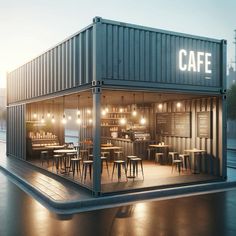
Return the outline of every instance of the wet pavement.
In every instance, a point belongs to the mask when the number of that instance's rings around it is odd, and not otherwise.
[[[226,236],[236,235],[236,188],[228,191],[173,199],[159,200],[141,202],[124,206],[75,214],[56,214],[51,212],[37,201],[23,191],[16,185],[12,182],[0,171],[0,236],[18,236],[22,235],[26,236],[30,235],[34,236],[43,235],[51,236],[52,235],[80,235],[84,236],[89,235],[95,236],[116,235],[140,235],[144,236],[161,235],[174,235],[209,236],[213,235]]]

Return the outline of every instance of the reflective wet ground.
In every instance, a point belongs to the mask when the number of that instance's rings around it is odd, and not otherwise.
[[[204,235],[208,236],[215,235],[229,236],[236,235],[236,189],[229,191],[211,194],[165,200],[142,202],[125,206],[68,215],[59,215],[51,212],[34,199],[19,188],[13,183],[0,171],[0,235],[4,236],[33,235],[31,236],[46,235],[80,235],[82,236],[91,235],[95,236],[100,235],[142,235],[140,236],[164,235],[199,236]]]

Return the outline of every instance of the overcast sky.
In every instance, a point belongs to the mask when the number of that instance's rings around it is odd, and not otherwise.
[[[110,19],[163,29],[203,36],[220,39],[226,39],[228,42],[228,66],[234,58],[234,29],[236,29],[236,22],[235,18],[236,8],[236,0],[153,0],[98,0],[100,1],[91,0],[0,0],[0,88],[5,86],[5,77],[6,73],[25,63],[74,33],[91,23],[94,16],[99,16]]]

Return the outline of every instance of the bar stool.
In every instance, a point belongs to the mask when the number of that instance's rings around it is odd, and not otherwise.
[[[128,169],[130,164],[130,160],[133,158],[137,158],[138,157],[134,155],[131,155],[127,156],[127,169]]]
[[[41,165],[43,166],[44,161],[46,161],[48,166],[49,166],[49,155],[48,151],[41,151],[40,154]]]
[[[155,162],[157,163],[160,162],[158,163],[163,164],[163,155],[164,157],[163,153],[155,153]]]
[[[109,177],[109,173],[108,162],[108,158],[105,156],[101,156],[101,174],[103,171],[103,163],[105,162],[107,170],[108,175]]]
[[[180,159],[182,159],[185,169],[186,171],[188,168],[188,166],[191,171],[191,168],[190,155],[188,154],[179,154]]]
[[[125,171],[125,175],[126,179],[127,182],[127,173],[126,162],[123,160],[115,160],[113,164],[112,177],[112,181],[113,179],[114,170],[117,169],[118,179],[118,181],[120,181],[121,175],[121,168],[122,166]]]
[[[176,152],[172,151],[174,152],[169,152],[168,154],[169,158],[170,156],[171,164],[174,159],[178,159],[178,154],[179,156],[178,152]],[[169,160],[167,160],[168,162],[169,164]]]
[[[77,171],[78,174],[78,171],[81,177],[82,175],[81,174],[81,170],[80,161],[83,159],[79,158],[71,158],[70,161],[70,165],[72,170],[73,176],[74,178],[75,172],[75,167]]]
[[[140,163],[142,174],[143,179],[144,179],[144,175],[143,168],[142,159],[137,157],[135,158],[131,158],[130,161],[130,177],[136,178],[134,177],[138,176],[138,164]],[[131,176],[131,165],[133,168],[133,176]],[[136,175],[135,173],[136,171]]]
[[[82,182],[84,178],[84,182],[86,179],[87,173],[87,169],[89,169],[90,180],[91,180],[91,176],[93,163],[93,160],[85,160],[81,163],[83,163],[82,172]]]
[[[177,152],[172,152],[171,159],[172,157],[172,174],[173,172],[174,167],[178,168],[178,171],[180,175],[181,170],[181,166],[183,169],[183,160],[180,160],[179,155]]]
[[[53,169],[55,164],[56,168],[56,169],[58,173],[59,165],[61,166],[61,162],[63,155],[59,154],[55,154],[53,155],[52,164],[52,169]]]

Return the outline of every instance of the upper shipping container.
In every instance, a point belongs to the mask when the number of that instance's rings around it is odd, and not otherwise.
[[[189,90],[200,90],[220,92],[225,89],[226,45],[226,41],[206,38],[161,30],[102,19],[103,18],[96,17],[91,25],[71,37],[60,44],[12,72],[8,74],[8,104],[58,92],[69,89],[91,84],[92,80],[102,80],[106,86],[127,84],[135,86],[144,86],[155,88],[164,88],[175,89],[179,88]]]

